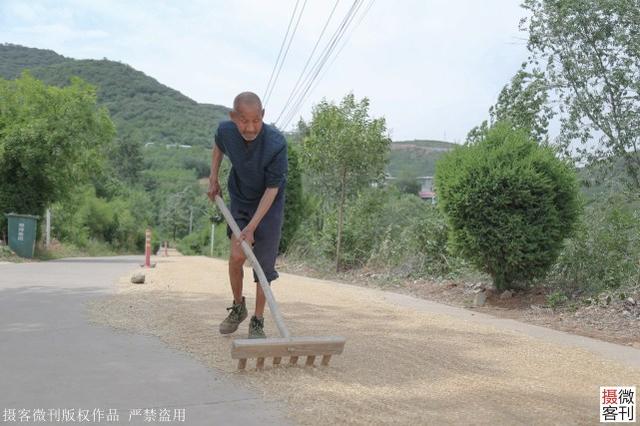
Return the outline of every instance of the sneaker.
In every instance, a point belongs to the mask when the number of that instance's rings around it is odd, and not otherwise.
[[[248,314],[245,302],[244,296],[240,304],[236,304],[233,302],[231,307],[225,309],[230,312],[225,320],[220,324],[219,329],[221,334],[229,334],[235,332],[238,328],[239,324],[247,318]]]
[[[267,338],[263,330],[264,328],[264,318],[259,319],[255,316],[252,316],[249,326],[249,332],[248,339],[263,338]]]

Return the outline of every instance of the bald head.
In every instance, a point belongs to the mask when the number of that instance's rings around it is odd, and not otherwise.
[[[243,92],[236,96],[234,100],[233,109],[230,113],[230,118],[236,125],[243,138],[249,142],[254,141],[262,129],[264,112],[260,98],[254,92]]]
[[[234,100],[233,105],[233,109],[236,111],[240,111],[243,107],[256,108],[262,111],[262,104],[260,99],[255,93],[246,91],[248,92],[243,92],[237,95]]]

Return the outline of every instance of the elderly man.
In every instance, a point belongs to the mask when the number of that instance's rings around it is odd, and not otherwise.
[[[220,325],[220,333],[227,334],[236,331],[239,325],[248,316],[243,293],[243,266],[246,258],[239,243],[244,240],[253,245],[253,251],[270,283],[278,277],[275,265],[284,217],[284,192],[288,167],[286,138],[274,127],[263,123],[264,111],[259,97],[251,92],[244,92],[235,97],[229,121],[220,122],[215,136],[208,195],[212,201],[220,192],[218,174],[223,155],[228,157],[232,166],[227,183],[231,201],[230,210],[242,232],[241,239],[237,239],[228,227],[227,233],[231,240],[231,251],[229,261],[229,277],[234,300],[227,317]],[[263,317],[265,298],[254,270],[254,280],[256,284],[256,299],[255,312],[249,323],[249,338],[265,338]]]

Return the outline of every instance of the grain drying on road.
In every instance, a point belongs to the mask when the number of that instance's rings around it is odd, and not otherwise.
[[[640,372],[583,350],[549,343],[514,332],[508,332],[445,315],[420,312],[394,305],[379,298],[374,291],[283,273],[272,287],[293,336],[341,335],[347,338],[344,354],[333,358],[329,367],[268,367],[259,373],[252,368],[245,372],[236,372],[236,363],[230,356],[231,338],[246,337],[248,319],[232,337],[218,334],[218,325],[226,315],[231,300],[226,261],[201,257],[178,257],[158,258],[157,267],[146,271],[146,284],[130,284],[130,276],[122,277],[113,294],[93,301],[88,308],[91,321],[131,332],[154,335],[171,347],[190,354],[211,368],[228,373],[242,384],[258,390],[265,399],[283,402],[293,422],[301,424],[439,424],[443,423],[486,424],[598,424],[598,386],[640,384]],[[251,270],[245,269],[245,292],[249,312],[253,311],[255,285],[248,285]],[[265,326],[266,335],[276,337],[278,331],[270,318],[267,307]]]

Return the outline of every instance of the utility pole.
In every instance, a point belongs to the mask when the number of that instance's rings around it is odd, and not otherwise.
[[[215,223],[212,223],[211,228],[210,248],[210,256],[213,257],[214,240],[215,234]]]
[[[51,220],[51,213],[50,209],[46,209],[46,231],[45,246],[47,249],[50,245],[50,240]]]
[[[147,227],[145,234],[145,267],[150,268],[151,266],[150,262],[151,250],[151,229]]]

